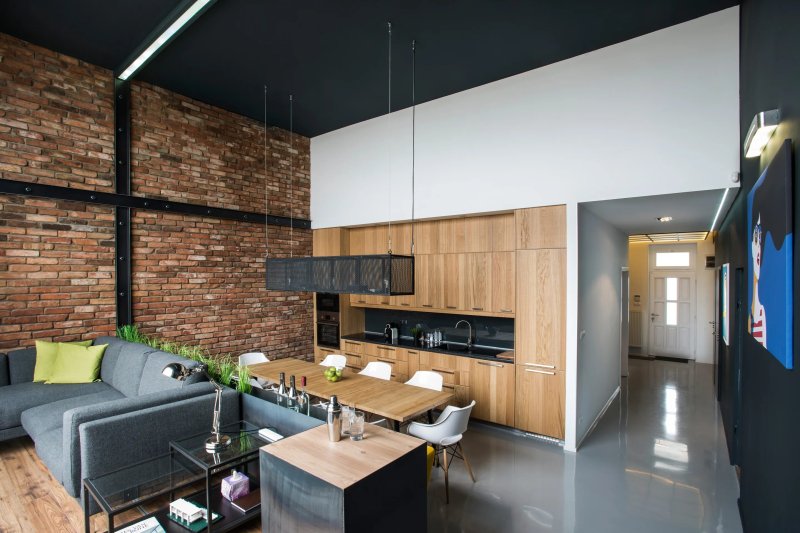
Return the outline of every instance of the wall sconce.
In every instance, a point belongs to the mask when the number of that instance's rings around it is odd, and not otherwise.
[[[778,109],[766,111],[757,113],[753,119],[746,135],[744,146],[744,152],[745,158],[759,157],[761,153],[779,124],[780,117],[780,113]]]

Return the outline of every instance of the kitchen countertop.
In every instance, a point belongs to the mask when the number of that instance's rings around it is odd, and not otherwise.
[[[476,347],[470,353],[464,349],[447,349],[444,347],[428,347],[416,346],[411,339],[402,338],[395,344],[385,342],[383,335],[370,333],[360,333],[356,334],[344,335],[340,339],[390,346],[396,346],[402,348],[409,348],[429,352],[438,353],[484,360],[501,361],[510,363],[514,363],[514,350],[510,350],[497,348],[486,348]]]

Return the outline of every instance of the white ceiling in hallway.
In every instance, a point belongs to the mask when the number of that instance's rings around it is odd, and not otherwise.
[[[597,215],[627,234],[670,233],[708,231],[723,198],[725,189],[713,189],[702,191],[591,202],[581,204]],[[730,190],[720,213],[720,221],[738,192],[738,187]],[[658,222],[657,217],[669,216],[673,219],[668,222]]]

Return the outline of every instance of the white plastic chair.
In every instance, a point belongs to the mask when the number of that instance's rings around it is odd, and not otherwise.
[[[359,373],[359,374],[376,378],[386,380],[390,380],[391,378],[392,367],[389,363],[374,361],[368,363]]]
[[[438,391],[442,391],[443,383],[443,377],[441,374],[431,371],[426,371],[422,370],[416,372],[405,384]]]
[[[347,359],[345,355],[339,354],[328,354],[320,364],[320,366],[333,367],[340,369],[344,369],[347,364]]]
[[[244,366],[268,362],[270,361],[263,352],[248,352],[240,355],[238,359],[239,365]],[[268,381],[260,378],[251,378],[250,382],[252,386],[263,389],[268,385]]]
[[[449,503],[448,455],[452,461],[452,458],[459,458],[463,460],[473,482],[475,482],[475,477],[461,445],[462,434],[467,430],[470,415],[475,403],[474,399],[468,406],[461,408],[446,406],[437,419],[433,424],[425,424],[413,421],[408,428],[408,433],[432,444],[437,451],[442,450],[442,463],[445,479],[446,502]]]

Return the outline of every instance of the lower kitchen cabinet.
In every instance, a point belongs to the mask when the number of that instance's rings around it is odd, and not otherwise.
[[[505,362],[471,359],[469,395],[477,402],[472,412],[472,417],[499,424],[513,426],[515,417],[515,364]]]
[[[521,365],[516,368],[516,394],[515,427],[521,430],[552,437],[560,440],[564,440],[565,422],[565,375],[563,371],[554,371],[526,368]]]
[[[340,353],[338,350],[316,346],[315,346],[314,350],[315,358],[315,362],[319,364],[324,360],[327,355]]]

